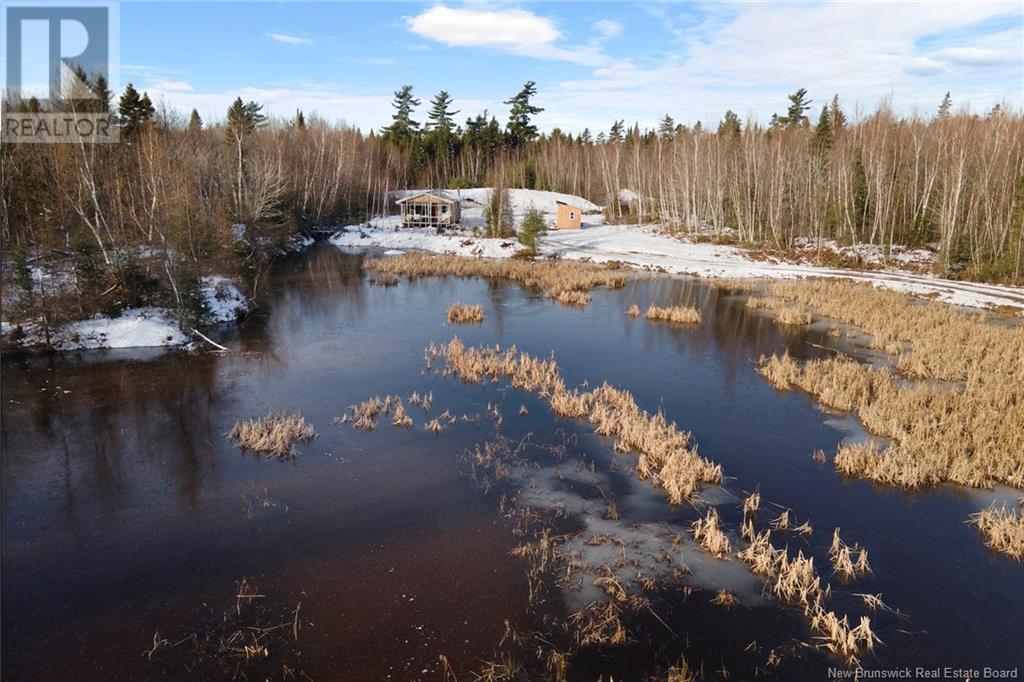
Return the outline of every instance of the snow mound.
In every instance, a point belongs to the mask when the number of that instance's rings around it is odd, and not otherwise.
[[[209,276],[201,278],[201,290],[208,313],[205,320],[210,323],[220,323],[234,321],[248,313],[249,307],[248,301],[233,282],[222,276]]]
[[[54,344],[57,350],[76,350],[83,349],[152,347],[185,345],[188,339],[173,319],[169,318],[164,309],[148,307],[124,310],[118,318],[97,317],[68,324],[60,332],[61,339]]]

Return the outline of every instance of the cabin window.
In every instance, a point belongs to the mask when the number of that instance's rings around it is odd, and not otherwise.
[[[570,220],[575,220],[575,212],[571,211],[570,210],[570,215],[569,213]]]
[[[450,208],[446,205],[442,205],[441,208],[441,213],[443,214],[447,214],[449,209]]]

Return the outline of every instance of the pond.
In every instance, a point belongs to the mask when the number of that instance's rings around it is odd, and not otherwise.
[[[642,275],[618,290],[597,289],[586,308],[564,307],[512,282],[426,278],[375,287],[361,267],[363,256],[320,243],[277,264],[259,312],[220,337],[231,353],[101,351],[4,358],[2,377],[2,670],[11,679],[131,679],[186,676],[194,640],[182,641],[237,610],[239,581],[255,587],[266,612],[288,615],[288,659],[272,647],[270,675],[286,676],[284,665],[316,679],[442,679],[447,669],[462,675],[500,657],[511,633],[543,633],[594,598],[589,578],[575,590],[548,585],[543,600],[529,599],[535,587],[497,490],[485,491],[467,474],[466,452],[497,438],[530,443],[521,456],[537,461],[512,475],[528,504],[561,506],[566,528],[621,536],[647,558],[664,551],[685,568],[653,590],[649,617],[629,623],[631,641],[621,646],[594,646],[570,661],[569,679],[648,679],[685,657],[704,666],[706,678],[760,674],[785,679],[823,679],[837,661],[799,642],[816,643],[800,613],[761,596],[761,584],[737,560],[716,561],[694,548],[688,526],[704,509],[670,506],[660,492],[636,477],[633,454],[614,452],[586,423],[554,418],[541,398],[500,384],[472,385],[427,369],[423,351],[430,341],[512,345],[539,357],[554,356],[568,385],[608,383],[629,390],[643,409],[658,411],[692,434],[701,454],[724,466],[725,482],[704,492],[731,528],[738,528],[743,495],[759,488],[765,521],[785,508],[814,526],[813,536],[790,535],[789,548],[809,554],[832,587],[831,607],[852,617],[866,612],[858,593],[880,594],[892,610],[869,614],[882,644],[861,661],[866,668],[924,667],[1005,668],[1022,665],[1024,643],[1024,567],[987,550],[964,519],[989,502],[987,494],[948,486],[911,495],[842,477],[810,455],[860,435],[855,420],[824,412],[802,393],[779,394],[755,371],[759,355],[786,352],[804,359],[840,349],[867,357],[850,339],[829,337],[823,328],[786,329],[744,306],[745,295],[693,279]],[[264,415],[270,408],[302,412],[319,434],[288,461],[241,451],[224,437],[236,420]],[[425,430],[423,409],[410,407],[414,428],[395,429],[384,416],[372,432],[334,422],[347,408],[376,394],[408,395],[433,393],[429,418],[448,410],[457,419],[435,436]],[[872,573],[847,585],[831,577],[827,549],[835,528],[870,551]],[[700,325],[672,326],[628,318],[623,312],[633,303],[695,305],[704,313]],[[455,300],[483,305],[486,320],[479,326],[447,326],[444,311]],[[710,604],[708,597],[724,586],[742,601],[731,609]],[[782,659],[775,668],[764,663],[773,650]],[[640,556],[637,571],[656,570]],[[612,502],[617,520],[599,511]]]

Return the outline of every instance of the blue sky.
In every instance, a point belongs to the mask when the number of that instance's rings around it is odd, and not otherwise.
[[[487,108],[504,120],[505,100],[529,79],[538,83],[541,128],[606,129],[616,118],[651,126],[667,112],[679,121],[716,123],[727,109],[762,120],[785,108],[785,94],[804,86],[818,105],[837,92],[848,109],[870,109],[887,96],[898,111],[931,113],[947,89],[956,103],[984,111],[1000,100],[1019,108],[1024,104],[1024,16],[1021,2],[905,3],[831,2],[781,3],[428,3],[180,3],[122,2],[120,6],[120,78],[185,111],[195,106],[205,118],[218,118],[235,96],[261,101],[273,115],[289,116],[298,108],[369,129],[388,123],[392,91],[409,82],[424,101],[441,89],[449,90],[463,118]]]

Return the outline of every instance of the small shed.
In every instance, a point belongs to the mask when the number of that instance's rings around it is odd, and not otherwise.
[[[572,205],[562,201],[556,201],[557,211],[555,229],[581,229],[582,223],[582,208]]]
[[[404,227],[443,227],[458,223],[461,218],[460,203],[458,199],[441,192],[426,191],[411,195],[396,202],[400,209]]]

